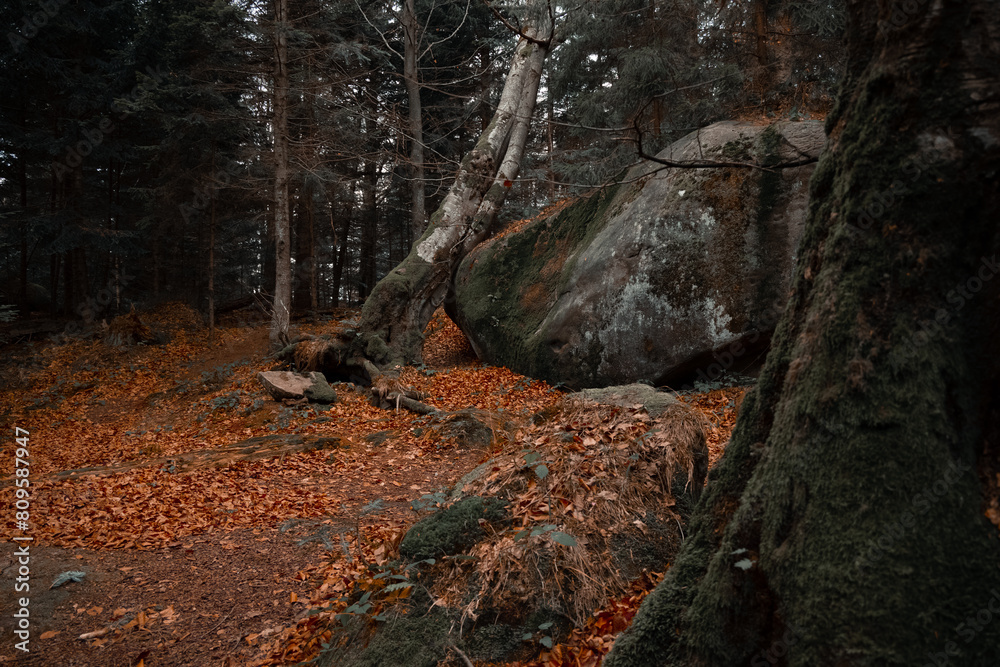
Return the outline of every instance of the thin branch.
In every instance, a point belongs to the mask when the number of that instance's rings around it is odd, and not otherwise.
[[[493,7],[489,0],[483,0],[484,4],[488,7],[498,20],[509,30],[530,43],[541,46],[546,49],[550,48],[552,41],[552,35],[546,40],[541,40],[530,36],[525,33],[522,28],[512,25],[497,9]]]
[[[457,655],[462,661],[465,667],[474,667],[473,663],[467,655],[463,652],[454,644],[450,644],[449,646]]]
[[[365,13],[358,2],[358,0],[355,0],[355,4],[358,10],[364,18],[367,23],[378,33],[387,49],[398,57],[403,58],[403,56],[390,45],[384,33],[375,26]],[[393,13],[394,17],[398,20],[400,18]]]
[[[465,9],[465,13],[462,20],[450,35],[443,39],[430,43],[417,58],[418,62],[435,46],[449,40],[456,35],[463,26],[468,15],[469,9],[471,4],[471,0],[467,0],[467,4]]]
[[[756,169],[764,171],[775,171],[781,169],[797,167],[814,163],[818,161],[818,157],[810,157],[800,160],[788,161],[770,165],[763,165],[756,163],[728,161],[699,160],[683,161],[673,161],[646,154],[642,145],[642,139],[643,133],[636,122],[633,129],[636,133],[636,144],[639,157],[646,160],[672,168],[743,168]]]

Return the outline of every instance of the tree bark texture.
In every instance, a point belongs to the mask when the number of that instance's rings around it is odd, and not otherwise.
[[[1000,425],[1000,226],[1000,5],[992,0],[897,3],[848,1],[848,68],[836,108],[827,120],[828,146],[812,178],[810,207],[790,302],[777,330],[758,386],[748,393],[726,454],[712,472],[679,557],[604,663],[606,667],[665,665],[1000,665],[1000,547],[997,528],[984,517],[986,496],[995,493]]]
[[[423,331],[435,310],[445,300],[454,269],[468,251],[485,239],[508,192],[518,174],[536,101],[538,88],[548,47],[543,42],[551,37],[552,26],[544,20],[526,30],[517,45],[496,112],[474,148],[465,156],[454,183],[426,229],[405,260],[378,283],[364,305],[356,346],[361,354],[378,364],[419,361]],[[535,0],[530,5],[545,4]]]
[[[288,93],[289,89],[287,32],[288,24],[288,0],[273,0],[275,12],[275,66],[273,78],[273,132],[275,171],[274,198],[275,284],[270,340],[271,348],[278,348],[287,345],[291,302],[291,258],[290,235],[288,116]]]
[[[402,22],[404,30],[404,79],[408,100],[408,119],[410,136],[411,202],[411,236],[414,241],[420,237],[426,226],[425,179],[423,130],[418,63],[420,43],[420,27],[416,16],[414,0],[405,0],[403,9]]]

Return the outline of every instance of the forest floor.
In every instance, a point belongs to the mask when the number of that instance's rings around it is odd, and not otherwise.
[[[17,343],[0,350],[0,426],[4,429],[0,475],[4,535],[32,538],[30,542],[6,542],[1,552],[0,661],[30,665],[99,666],[292,664],[314,657],[327,639],[332,600],[371,581],[371,567],[392,561],[405,530],[419,517],[410,504],[451,488],[466,473],[517,441],[497,436],[488,444],[472,445],[440,429],[431,417],[373,407],[362,390],[335,384],[339,399],[334,405],[285,405],[269,399],[255,375],[276,366],[266,355],[267,325],[223,321],[211,341],[197,314],[182,306],[168,305],[142,316],[150,326],[169,335],[168,343],[115,348],[98,341]],[[425,402],[447,412],[473,408],[502,414],[516,425],[559,402],[563,393],[545,383],[478,362],[461,333],[440,311],[428,327],[424,367],[405,369],[401,380],[428,396]],[[653,576],[637,581],[628,595],[608,602],[562,646],[540,651],[532,666],[598,663],[657,579]],[[734,388],[683,397],[706,417],[711,463],[719,458],[733,426],[742,389]],[[225,457],[220,465],[210,454],[256,436],[327,438],[328,447],[249,459]],[[15,517],[16,430],[27,437],[31,489],[28,530],[19,530]],[[21,595],[30,597],[30,652],[17,651],[13,637],[15,604]],[[9,594],[22,566],[14,549],[29,544],[29,592]],[[331,333],[357,313],[344,312],[342,319],[298,326],[304,333]],[[198,465],[179,468],[183,455],[208,451]],[[70,572],[85,573],[57,586]]]

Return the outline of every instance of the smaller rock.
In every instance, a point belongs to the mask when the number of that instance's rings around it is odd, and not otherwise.
[[[332,403],[336,401],[336,393],[321,373],[312,372],[307,375],[288,371],[267,371],[258,374],[258,378],[263,385],[275,400],[306,398],[311,401],[322,403]]]
[[[659,391],[654,387],[640,383],[614,386],[602,388],[592,388],[568,395],[567,399],[586,399],[605,405],[612,405],[624,407],[630,407],[637,404],[642,404],[650,416],[655,419],[671,406],[678,404],[678,400],[671,394]]]
[[[314,378],[313,384],[305,390],[305,396],[309,401],[324,404],[331,404],[337,402],[337,396],[335,391],[328,383],[325,377],[321,373],[315,372],[311,374]]]

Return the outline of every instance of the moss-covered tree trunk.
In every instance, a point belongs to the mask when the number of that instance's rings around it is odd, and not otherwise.
[[[726,454],[713,471],[678,559],[604,663],[605,667],[665,665],[987,665],[1000,665],[1000,547],[997,528],[984,517],[985,498],[995,493],[1000,415],[1000,301],[1000,5],[994,0],[958,0],[899,2],[851,0],[848,30],[849,64],[837,106],[828,120],[829,144],[812,179],[810,211],[790,303],[777,330],[759,385],[748,395]]]
[[[454,183],[423,234],[416,242],[407,258],[376,285],[364,306],[355,344],[357,352],[378,364],[419,361],[423,329],[445,298],[454,269],[468,251],[484,239],[494,223],[497,213],[518,173],[536,100],[543,64],[552,40],[552,25],[545,0],[529,0],[528,17],[536,17],[526,28],[517,45],[501,97],[491,122],[471,152],[465,156]]]

